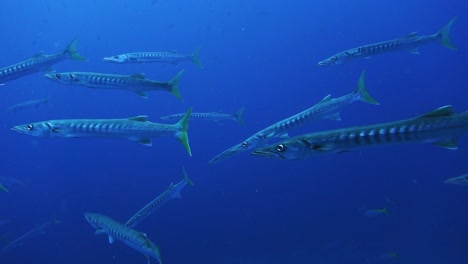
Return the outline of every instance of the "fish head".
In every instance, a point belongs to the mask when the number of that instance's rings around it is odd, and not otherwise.
[[[71,72],[65,72],[63,73],[54,73],[44,74],[43,76],[51,80],[64,84],[72,85],[75,84],[80,84],[80,80],[77,76],[77,75]]]
[[[450,184],[467,185],[468,185],[468,174],[467,174],[465,175],[464,175],[448,179],[444,181],[445,183]]]
[[[219,161],[223,160],[229,157],[240,153],[246,151],[253,149],[256,147],[262,142],[260,137],[257,135],[255,135],[236,145],[235,145],[219,154],[216,157],[209,161],[209,163],[215,163]]]
[[[99,226],[99,221],[100,215],[95,213],[85,213],[84,216],[88,223],[92,226],[97,229],[101,229],[100,224]]]
[[[129,57],[127,55],[123,54],[119,55],[116,55],[109,57],[102,58],[104,59],[102,60],[108,62],[121,63],[129,61]]]
[[[51,136],[51,132],[53,132],[53,127],[49,122],[45,121],[43,122],[39,122],[20,125],[12,127],[11,129],[19,133],[25,134],[27,135],[39,137],[49,137]]]
[[[341,52],[330,57],[326,59],[319,62],[318,62],[317,66],[324,66],[337,65],[342,64],[346,62],[351,58],[352,52],[348,51],[344,51],[346,52]]]
[[[253,155],[277,159],[284,159],[288,160],[301,159],[315,155],[322,154],[322,147],[317,146],[313,146],[307,139],[293,139],[274,144],[261,148],[257,149],[252,152]]]

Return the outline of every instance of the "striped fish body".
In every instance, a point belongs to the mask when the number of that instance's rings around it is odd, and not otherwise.
[[[197,120],[203,120],[217,122],[222,122],[228,120],[232,120],[240,122],[239,116],[236,114],[229,114],[217,112],[209,112],[207,113],[193,113],[191,114],[190,119]],[[178,114],[174,114],[161,117],[162,120],[170,120],[179,119],[185,114],[183,113],[176,113]]]
[[[160,124],[147,121],[147,116],[139,116],[122,119],[69,119],[44,121],[16,126],[11,129],[26,135],[41,137],[83,138],[120,138],[132,140],[151,147],[151,138],[167,135],[173,135],[177,137],[179,141],[183,144],[190,156],[191,154],[187,133],[189,117],[191,112],[191,107],[184,117],[175,124]]]
[[[130,228],[118,222],[111,218],[104,215],[93,213],[85,213],[85,217],[88,222],[96,229],[96,234],[107,234],[109,237],[109,242],[112,243],[117,240],[123,243],[141,253],[147,257],[147,258],[151,257],[157,260],[161,264],[159,249],[147,236],[147,235],[143,233]]]
[[[148,63],[157,62],[170,63],[176,65],[181,62],[186,61],[190,61],[194,63],[201,68],[203,67],[199,59],[199,49],[197,49],[190,54],[182,54],[175,51],[163,52],[140,52],[128,53],[106,57],[102,60],[104,61],[118,63]]]
[[[450,36],[451,27],[455,20],[454,17],[449,23],[436,33],[431,35],[426,35],[420,36],[415,31],[403,37],[395,39],[362,46],[340,52],[324,60],[320,61],[317,65],[322,66],[342,64],[356,58],[367,58],[376,55],[389,52],[405,50],[415,54],[419,54],[418,48],[426,44],[434,42],[439,42],[446,47],[453,50],[457,49],[452,43]]]
[[[308,134],[300,136],[272,145],[254,151],[253,154],[272,158],[291,159],[301,159],[309,157],[331,153],[340,153],[358,149],[386,145],[392,145],[406,143],[431,143],[452,149],[456,149],[456,139],[459,135],[468,131],[468,111],[460,114],[455,114],[451,106],[444,106],[426,114],[415,118],[393,122],[359,127],[354,127]]]
[[[468,186],[468,174],[463,174],[465,175],[462,175],[445,180],[445,183],[460,185],[464,185]]]
[[[0,69],[0,85],[8,81],[13,80],[32,73],[51,70],[51,66],[57,63],[66,59],[83,60],[87,60],[78,54],[76,50],[76,45],[77,41],[76,39],[72,41],[62,53],[47,55],[40,53],[29,59]]]
[[[184,179],[174,185],[172,182],[170,185],[163,193],[143,207],[143,208],[133,215],[125,224],[127,227],[133,228],[155,211],[164,205],[170,200],[174,198],[181,198],[180,191],[188,184],[193,185],[192,181],[188,177],[184,169]]]
[[[92,88],[111,89],[120,89],[135,92],[157,90],[171,91],[171,85],[167,82],[160,82],[147,79],[143,74],[125,75],[108,74],[88,72],[64,72],[62,73],[46,74],[45,76],[50,79],[63,84],[72,85],[84,86]]]
[[[136,93],[143,97],[147,97],[146,92],[151,91],[167,91],[171,93],[181,100],[182,100],[178,90],[178,84],[183,71],[182,69],[177,75],[167,82],[161,82],[147,79],[144,74],[122,75],[87,72],[68,72],[49,74],[45,74],[44,76],[49,79],[63,84],[81,86],[92,88],[105,89],[115,89],[128,91]]]

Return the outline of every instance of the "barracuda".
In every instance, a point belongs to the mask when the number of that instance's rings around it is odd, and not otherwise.
[[[467,185],[468,187],[468,174],[463,174],[465,175],[462,175],[445,180],[445,183],[451,184],[462,185]]]
[[[185,54],[177,53],[177,51],[161,52],[140,52],[128,53],[106,57],[102,60],[104,61],[118,63],[144,63],[161,62],[170,63],[176,65],[181,62],[186,61],[190,61],[192,62],[202,69],[204,68],[200,61],[199,56],[199,49],[197,49],[190,54]]]
[[[0,69],[0,85],[3,85],[5,82],[19,78],[23,76],[37,72],[44,71],[52,71],[51,66],[57,63],[66,59],[80,60],[85,61],[86,59],[79,55],[76,50],[77,41],[75,38],[65,49],[63,52],[51,55],[47,55],[40,53],[27,60],[5,67]]]
[[[255,150],[252,154],[269,158],[290,159],[301,159],[331,153],[341,153],[353,150],[379,146],[400,144],[407,143],[430,143],[450,149],[457,149],[456,140],[460,134],[468,132],[468,112],[456,114],[450,105],[441,107],[421,116],[409,119],[387,123],[358,127],[354,127],[314,133],[299,136],[279,143]]]
[[[159,248],[150,240],[146,234],[135,230],[128,227],[107,216],[95,213],[85,213],[85,218],[96,230],[95,234],[107,234],[109,237],[109,243],[114,243],[115,239],[123,243],[141,253],[147,258],[147,263],[150,264],[150,257],[155,258],[160,264],[161,262]]]
[[[84,86],[84,87],[104,89],[112,89],[123,90],[133,92],[147,99],[147,91],[168,91],[180,100],[183,101],[178,88],[180,78],[184,71],[183,69],[179,73],[167,82],[161,82],[147,79],[144,74],[122,75],[87,72],[65,72],[61,73],[45,74],[44,77],[57,82],[68,85]]]
[[[182,119],[178,122],[174,124],[165,124],[155,123],[147,121],[147,116],[138,116],[130,118],[118,119],[69,119],[44,121],[22,125],[14,126],[12,130],[32,136],[43,137],[83,138],[120,138],[132,140],[148,146],[152,145],[150,138],[168,135],[175,135],[184,146],[191,157],[191,152],[187,134],[189,118],[192,109],[190,108]]]
[[[47,97],[42,99],[39,99],[31,100],[13,105],[8,108],[7,107],[7,111],[14,112],[20,111],[29,108],[36,108],[40,106],[41,105],[50,103],[49,102],[50,96]]]
[[[292,129],[300,126],[310,121],[324,119],[341,120],[339,113],[344,107],[356,101],[361,101],[372,104],[380,104],[368,94],[365,84],[366,71],[362,71],[358,84],[355,90],[351,93],[337,98],[332,98],[330,94],[324,98],[317,104],[297,114],[276,123],[256,133],[248,138],[240,144],[238,144],[224,151],[211,160],[209,163],[213,163],[218,162],[238,153],[260,147],[268,144],[268,140],[276,138],[282,138],[289,137],[288,131]]]
[[[430,35],[419,36],[415,31],[403,37],[387,41],[362,46],[344,51],[336,54],[318,63],[317,66],[324,66],[342,64],[356,58],[368,58],[375,55],[395,51],[406,50],[414,54],[419,54],[419,47],[432,42],[439,42],[446,47],[452,50],[456,50],[457,49],[452,43],[450,36],[451,27],[456,18],[453,18],[450,22],[437,33]]]
[[[227,120],[234,120],[238,122],[239,124],[244,125],[243,115],[244,111],[243,107],[236,112],[237,113],[231,114],[227,114],[218,112],[200,113],[192,113],[190,117],[191,119],[198,120],[207,120],[217,122],[221,122]],[[185,114],[183,113],[176,113],[178,114],[174,114],[166,116],[161,117],[162,120],[166,120],[179,119]]]
[[[143,207],[143,208],[133,215],[124,225],[133,228],[155,211],[161,207],[165,204],[170,200],[174,198],[181,198],[180,192],[187,184],[193,187],[193,182],[189,178],[184,168],[183,171],[184,179],[174,185],[172,182],[170,185],[163,193]]]

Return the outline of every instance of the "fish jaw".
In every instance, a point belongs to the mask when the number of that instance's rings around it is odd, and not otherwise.
[[[237,154],[244,151],[249,150],[249,147],[247,146],[243,146],[245,142],[243,142],[243,143],[235,145],[219,154],[211,160],[210,159],[209,163],[216,163],[223,160],[228,158],[229,157]]]
[[[264,148],[262,149],[254,150],[251,154],[255,156],[259,156],[268,158],[277,159],[285,159],[279,152],[272,150],[268,148]]]
[[[128,60],[127,56],[123,55],[114,55],[116,56],[105,57],[104,56],[103,61],[110,62],[119,63],[126,62]]]
[[[50,134],[50,129],[52,126],[46,122],[38,122],[40,123],[35,123],[20,125],[15,126],[10,129],[14,131],[15,131],[22,134],[39,137],[48,137]]]

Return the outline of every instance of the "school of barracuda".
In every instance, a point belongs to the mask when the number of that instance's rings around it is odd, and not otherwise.
[[[456,113],[450,105],[443,106],[419,116],[404,120],[309,133],[290,138],[288,132],[309,122],[326,119],[341,120],[340,111],[357,101],[376,105],[380,105],[369,93],[365,84],[366,71],[364,69],[355,88],[351,93],[334,98],[329,94],[316,104],[294,115],[279,121],[261,130],[239,143],[223,151],[208,163],[219,162],[241,152],[250,151],[256,156],[279,159],[302,159],[325,154],[340,153],[366,148],[407,143],[428,143],[451,149],[457,149],[456,139],[462,134],[468,132],[468,112]],[[188,154],[192,155],[188,137],[189,120],[209,120],[215,122],[234,120],[244,126],[243,107],[233,114],[228,114],[217,112],[194,113],[191,107],[185,112],[161,117],[162,120],[179,120],[172,124],[166,124],[150,122],[147,116],[109,119],[68,119],[37,121],[15,126],[11,130],[30,136],[56,138],[105,138],[128,139],[150,147],[152,137],[174,136],[182,143]],[[55,54],[47,55],[40,53],[31,58],[0,69],[0,86],[30,74],[46,71],[45,78],[65,85],[112,90],[129,91],[146,98],[149,92],[165,91],[170,93],[183,102],[178,85],[184,69],[167,81],[157,81],[146,78],[144,74],[123,75],[89,72],[52,72],[52,66],[66,59],[82,61],[87,60],[77,52],[77,39],[73,39],[63,51]],[[152,257],[161,263],[159,248],[146,233],[133,229],[156,210],[173,198],[180,198],[180,192],[187,185],[194,185],[183,168],[183,179],[177,184],[172,183],[165,191],[140,209],[124,223],[98,213],[85,213],[85,219],[96,229],[95,234],[107,234],[110,244],[117,240],[143,254],[149,264]],[[329,66],[342,64],[357,58],[365,58],[384,53],[398,51],[407,51],[414,54],[419,54],[419,47],[436,41],[452,50],[457,50],[450,37],[451,28],[455,20],[454,18],[435,34],[420,36],[413,32],[403,37],[348,49],[319,62],[317,66]],[[104,57],[103,61],[122,64],[163,62],[178,65],[186,60],[203,69],[199,56],[201,50],[197,49],[191,53],[183,54],[173,51],[134,52]],[[30,237],[61,221],[53,219],[32,229],[0,249],[0,254],[5,254],[10,250],[19,246]],[[48,98],[35,99],[13,105],[6,110],[14,112],[30,108],[34,108],[49,102]],[[447,179],[446,183],[468,185],[467,174]],[[9,192],[7,188],[0,177],[0,191]],[[4,178],[5,182],[11,180]]]

